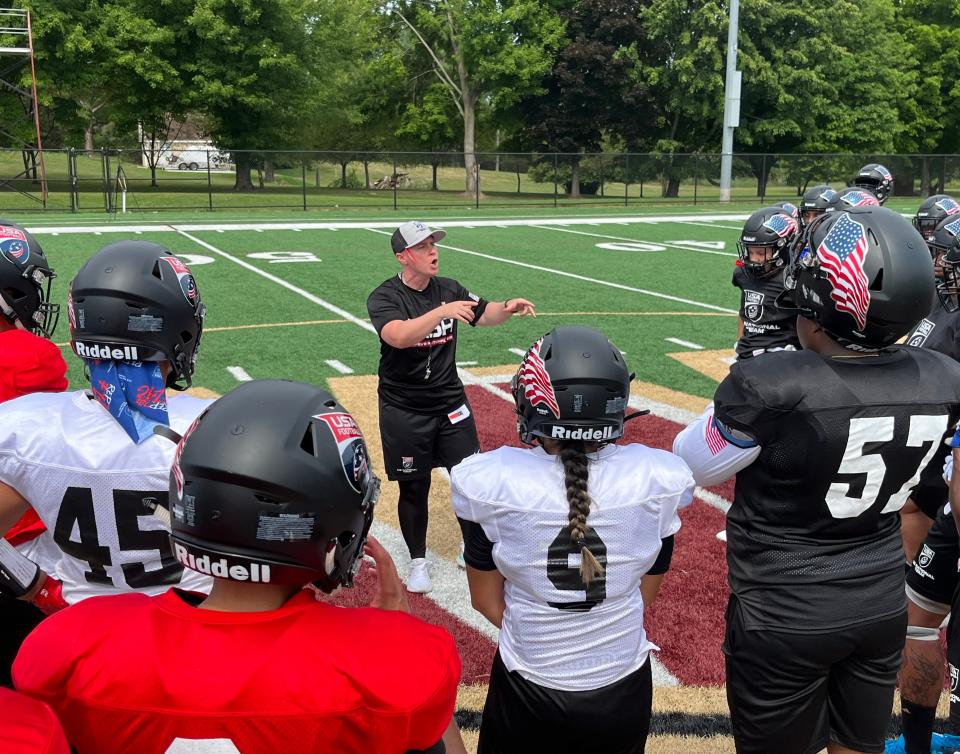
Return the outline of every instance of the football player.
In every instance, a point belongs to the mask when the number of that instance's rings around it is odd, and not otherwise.
[[[325,391],[304,383],[260,380],[244,384],[217,401],[191,425],[177,447],[169,478],[173,546],[180,565],[215,579],[209,596],[173,589],[159,595],[129,594],[84,602],[49,618],[26,641],[13,669],[17,688],[52,705],[78,754],[161,754],[195,752],[386,754],[430,750],[464,751],[452,719],[461,664],[452,636],[403,612],[407,597],[388,553],[368,536],[380,483],[370,468],[364,438],[352,416]],[[395,609],[341,608],[317,600],[316,594],[352,584],[365,548],[375,560],[378,583],[377,605]]]
[[[939,194],[928,197],[921,203],[913,219],[913,224],[925,239],[929,239],[940,222],[946,218],[960,214],[960,204],[951,196],[944,194]]]
[[[156,426],[182,431],[209,402],[183,394],[167,402],[166,388],[184,389],[191,384],[205,311],[192,275],[182,262],[160,245],[137,241],[124,241],[103,247],[82,266],[71,284],[67,307],[73,351],[86,362],[91,389],[59,393],[35,393],[0,405],[0,533],[5,532],[30,507],[37,513],[61,551],[56,577],[10,547],[0,548],[0,591],[27,601],[46,588],[50,610],[96,595],[133,590],[160,593],[184,579],[190,588],[207,589],[210,581],[185,569],[174,559],[163,514],[166,506],[166,480],[172,456],[170,443],[152,433]]]
[[[29,698],[5,688],[0,688],[0,742],[3,746],[3,754],[70,754],[70,750],[60,723],[48,705]]]
[[[737,362],[715,392],[714,405],[676,437],[674,450],[688,462],[699,485],[712,485],[736,475],[735,491],[726,526],[730,588],[725,644],[728,697],[738,754],[799,754],[829,747],[831,752],[882,752],[907,628],[902,540],[898,513],[927,465],[931,464],[946,431],[960,419],[960,364],[937,351],[896,345],[932,307],[934,292],[932,263],[919,233],[900,215],[877,205],[828,214],[809,228],[790,265],[790,291],[798,312],[797,330],[803,350]]]
[[[944,733],[933,733],[936,708],[942,690],[945,660],[940,641],[940,626],[951,611],[957,584],[957,564],[960,553],[957,526],[948,504],[948,490],[936,464],[949,458],[950,447],[940,443],[934,462],[924,472],[901,513],[903,536],[910,566],[905,579],[908,600],[908,631],[900,678],[903,737],[888,742],[887,751],[893,754],[930,752],[932,735],[937,746],[960,750],[960,717],[955,718]],[[907,338],[908,345],[936,350],[960,362],[960,318],[957,295],[960,288],[960,218],[946,217],[938,226],[934,234],[938,249],[937,264],[941,277],[937,282],[938,302]],[[956,649],[960,637],[950,633],[949,644]],[[958,657],[951,661],[959,668]]]
[[[853,182],[853,186],[868,190],[875,196],[882,206],[894,191],[894,178],[891,172],[883,165],[876,163],[871,163],[861,167]]]
[[[808,227],[816,217],[834,209],[833,203],[837,197],[837,192],[824,183],[810,188],[803,194],[800,204],[800,217],[799,221],[802,229]]]
[[[783,292],[785,265],[790,245],[798,233],[798,222],[778,207],[768,207],[755,211],[745,223],[738,244],[738,259],[732,277],[732,284],[742,292],[738,321],[737,358],[746,358],[781,349],[796,349],[799,345],[795,329],[796,316],[779,311],[775,304],[776,299]]]
[[[552,751],[643,752],[650,721],[651,697],[650,643],[643,627],[644,606],[652,603],[671,558],[674,536],[680,527],[678,510],[692,502],[694,483],[687,465],[671,453],[636,444],[614,445],[622,435],[631,377],[621,354],[602,333],[586,327],[562,326],[546,334],[529,349],[513,382],[520,440],[532,448],[506,447],[468,457],[451,471],[453,503],[464,534],[467,574],[473,606],[501,631],[479,734],[478,753]]]
[[[67,389],[66,364],[58,348],[49,340],[57,324],[59,306],[49,302],[50,283],[54,274],[39,243],[27,230],[11,221],[0,219],[0,402],[35,392],[58,392]],[[4,616],[0,636],[0,685],[10,686],[10,666],[23,639],[43,617],[43,600],[49,593],[38,595],[37,606],[14,600],[0,591],[0,611]],[[50,535],[34,512],[29,511],[7,531],[5,539],[23,554],[52,570],[59,555]]]
[[[532,302],[518,297],[495,303],[471,293],[455,279],[439,277],[439,252],[436,244],[446,236],[445,230],[435,230],[413,220],[400,225],[391,237],[391,249],[402,270],[379,285],[367,298],[367,311],[380,339],[380,359],[378,371],[379,423],[387,478],[399,485],[398,514],[400,527],[412,561],[406,587],[412,592],[425,593],[433,590],[426,550],[432,468],[450,468],[464,458],[480,450],[475,420],[456,366],[456,348],[459,323],[484,326],[502,324],[515,315],[535,314]]]

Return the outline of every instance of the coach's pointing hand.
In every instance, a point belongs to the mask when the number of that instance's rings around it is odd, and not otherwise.
[[[529,315],[536,316],[535,305],[531,302],[523,298],[513,298],[507,300],[504,304],[504,310],[512,315],[526,316]]]
[[[444,319],[454,319],[462,322],[468,324],[472,322],[475,315],[474,308],[477,306],[478,302],[470,300],[461,300],[447,303],[437,309],[442,314]]]

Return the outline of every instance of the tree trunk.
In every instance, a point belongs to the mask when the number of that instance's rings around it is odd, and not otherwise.
[[[571,179],[570,198],[580,198],[580,167],[579,160],[575,158],[571,166]]]
[[[347,168],[348,162],[340,162],[341,172],[341,188],[346,190],[347,186]]]
[[[663,198],[677,198],[681,181],[678,176],[671,175],[667,177],[662,194]]]
[[[252,166],[250,156],[242,151],[235,154],[236,175],[235,182],[233,189],[236,191],[254,191],[251,174]]]
[[[275,166],[273,162],[269,160],[265,160],[263,164],[264,176],[264,181],[267,183],[275,183]]]
[[[475,196],[477,189],[477,161],[475,151],[475,139],[476,117],[475,102],[472,97],[465,94],[463,103],[464,111],[464,152],[465,174],[465,193],[469,196]]]
[[[432,169],[432,191],[438,191],[438,186],[437,177],[439,164],[435,162],[431,163]]]
[[[921,160],[921,181],[920,194],[923,199],[931,195],[931,177],[929,167],[929,162],[927,157],[923,157]]]
[[[95,123],[91,120],[86,125],[84,128],[84,151],[91,152],[94,150],[93,133]]]
[[[371,187],[369,175],[369,161],[363,161],[364,175],[365,187],[368,191]]]
[[[158,187],[156,171],[156,163],[152,161],[150,162],[151,180],[151,187]]]

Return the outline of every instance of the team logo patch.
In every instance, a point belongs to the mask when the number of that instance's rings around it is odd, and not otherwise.
[[[763,226],[776,233],[778,237],[784,238],[795,234],[798,228],[797,221],[792,217],[786,214],[777,214],[764,221]]]
[[[408,456],[402,456],[401,459],[402,465],[402,469],[406,471],[410,471],[414,469],[414,457]]]
[[[29,259],[30,254],[29,245],[24,232],[17,228],[6,226],[0,226],[0,251],[7,259],[21,267],[25,265]]]
[[[868,206],[879,206],[879,201],[871,194],[865,191],[851,190],[841,196],[841,201],[851,207]]]
[[[920,553],[918,556],[918,563],[921,568],[928,568],[934,557],[935,553],[928,545],[924,544]]]
[[[520,368],[518,376],[519,385],[523,388],[525,397],[533,408],[543,404],[553,413],[556,418],[560,419],[560,410],[549,374],[540,355],[543,338],[542,336],[528,351]]]
[[[362,433],[354,418],[349,414],[341,412],[334,412],[325,414],[315,415],[314,419],[322,423],[328,428],[336,443],[341,459],[342,467],[346,478],[351,487],[358,493],[363,493],[367,486],[370,469],[365,443]]]
[[[825,270],[832,288],[830,296],[835,303],[837,310],[848,313],[856,321],[859,331],[864,329],[870,301],[868,282],[863,266],[868,248],[867,239],[863,225],[844,212],[833,225],[817,249],[817,253],[821,268]]]
[[[960,205],[953,199],[949,197],[945,197],[935,202],[934,206],[938,208],[944,212],[946,216],[951,216],[960,212]]]
[[[195,306],[199,303],[199,296],[197,287],[193,276],[189,269],[182,261],[175,257],[160,257],[169,264],[177,276],[181,289],[188,302]]]
[[[744,293],[744,317],[755,322],[759,320],[762,314],[762,310],[765,294],[757,291],[746,290]]]
[[[910,336],[907,342],[908,345],[916,347],[922,347],[929,336],[933,331],[936,326],[934,322],[924,318],[917,326],[914,332]]]

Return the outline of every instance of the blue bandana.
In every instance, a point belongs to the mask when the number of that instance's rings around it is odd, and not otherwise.
[[[153,428],[158,425],[170,426],[165,391],[165,382],[158,363],[129,362],[95,359],[85,359],[89,371],[91,387],[94,397],[116,420],[135,443],[139,444],[153,435]]]

